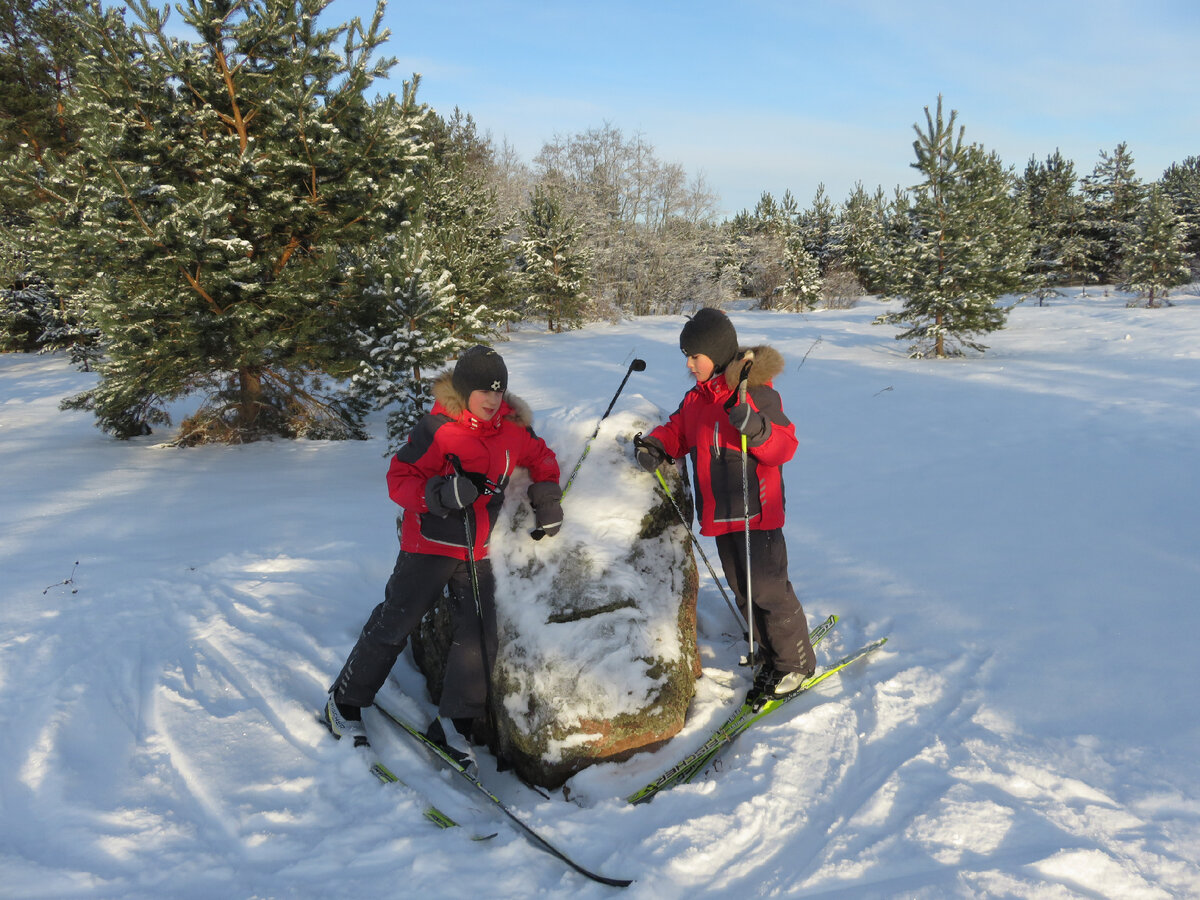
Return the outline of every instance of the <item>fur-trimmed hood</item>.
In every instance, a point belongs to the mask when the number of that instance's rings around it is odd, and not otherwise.
[[[725,369],[723,374],[727,385],[736,390],[743,366],[747,358],[752,361],[747,380],[748,387],[757,387],[769,383],[785,369],[785,363],[782,354],[769,345],[740,349],[734,359]]]
[[[453,369],[446,369],[435,376],[431,389],[434,400],[451,418],[458,419],[467,409],[467,400],[456,391],[452,383]],[[507,390],[503,397],[503,405],[500,411],[501,416],[523,427],[530,427],[533,422],[533,412],[526,402]]]

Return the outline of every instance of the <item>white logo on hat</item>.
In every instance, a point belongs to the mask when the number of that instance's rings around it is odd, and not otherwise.
[[[491,389],[494,391],[498,391],[501,389],[502,385],[501,381],[496,380],[491,383]]]

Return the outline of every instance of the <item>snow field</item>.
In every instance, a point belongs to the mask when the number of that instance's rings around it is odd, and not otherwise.
[[[882,304],[802,315],[734,310],[742,343],[771,342],[789,362],[777,385],[802,444],[786,471],[792,577],[812,623],[835,611],[843,619],[818,652],[825,662],[885,633],[890,643],[724,752],[707,775],[634,808],[621,800],[699,743],[747,686],[730,614],[701,563],[700,634],[704,672],[686,729],[662,751],[581,773],[546,800],[482,760],[483,778],[525,821],[591,868],[636,880],[624,897],[1172,898],[1200,895],[1200,711],[1191,641],[1200,626],[1195,449],[1200,439],[1200,295],[1181,293],[1167,310],[1126,309],[1120,294],[1089,293],[1016,309],[983,358],[913,362],[874,319]],[[0,760],[1,897],[71,897],[614,896],[614,890],[582,880],[459,789],[397,736],[377,726],[378,753],[410,786],[379,786],[357,753],[330,740],[314,719],[325,690],[381,592],[395,556],[394,509],[385,495],[382,441],[164,449],[165,434],[118,444],[95,431],[87,414],[58,412],[57,403],[89,382],[59,357],[0,356]],[[649,318],[557,336],[521,330],[503,348],[513,389],[534,407],[538,427],[569,470],[634,355],[649,365],[631,377],[614,411],[673,410],[688,385],[676,342],[681,319]],[[429,715],[422,680],[404,657],[386,691],[403,713]],[[464,825],[442,833],[420,816],[430,800]],[[576,513],[602,514],[589,500]]]

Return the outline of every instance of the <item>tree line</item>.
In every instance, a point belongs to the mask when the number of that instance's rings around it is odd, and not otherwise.
[[[1126,144],[1119,145],[1083,177],[1057,151],[1018,172],[966,136],[940,98],[914,129],[914,184],[889,194],[860,185],[841,203],[819,189],[808,206],[764,192],[754,209],[719,221],[716,197],[703,179],[659,158],[651,144],[610,124],[550,139],[530,163],[479,131],[469,112],[440,115],[420,102],[417,76],[397,94],[377,92],[395,62],[378,54],[386,38],[381,1],[370,19],[325,26],[320,18],[329,0],[186,0],[176,8],[190,38],[147,0],[132,0],[129,18],[95,0],[13,0],[0,15],[0,350],[67,350],[78,365],[98,372],[96,385],[66,403],[93,412],[100,427],[122,438],[169,423],[168,406],[183,397],[202,398],[179,428],[180,443],[252,440],[263,436],[362,437],[366,412],[387,405],[391,440],[399,440],[429,401],[428,374],[469,344],[498,337],[516,321],[541,320],[553,332],[629,315],[670,314],[750,296],[766,308],[802,311],[820,305],[849,305],[866,292],[904,301],[877,321],[898,326],[914,357],[984,350],[981,337],[1005,324],[999,296],[1015,293],[1045,303],[1067,285],[1120,284],[1152,306],[1190,278],[1200,256],[1200,156],[1172,165],[1156,182],[1141,182]]]

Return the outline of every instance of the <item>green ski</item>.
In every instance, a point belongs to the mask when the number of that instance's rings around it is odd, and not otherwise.
[[[660,791],[678,784],[691,782],[725,746],[762,719],[886,643],[886,637],[870,643],[815,673],[796,690],[779,698],[769,698],[749,694],[738,709],[697,749],[672,766],[656,779],[628,797],[628,802],[636,804],[649,800]],[[813,632],[813,645],[829,630],[821,631],[823,625]],[[832,626],[828,619],[825,624]]]

